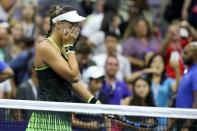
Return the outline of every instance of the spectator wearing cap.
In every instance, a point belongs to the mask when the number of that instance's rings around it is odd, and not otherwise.
[[[16,93],[16,99],[23,100],[37,100],[37,93],[38,81],[36,72],[34,68],[34,59],[32,58],[28,63],[28,70],[30,74],[30,78],[26,81],[25,81],[18,86]],[[31,112],[29,111],[23,111],[19,112],[22,113],[16,117],[21,117],[20,119],[24,120],[28,120],[31,114]]]
[[[105,80],[103,84],[102,91],[106,93],[110,97],[109,100],[109,104],[120,105],[127,103],[128,100],[130,100],[131,93],[128,88],[127,84],[123,81],[118,80],[116,77],[116,75],[118,71],[119,65],[118,58],[115,56],[111,55],[106,58],[105,71],[106,75],[105,76]]]
[[[189,68],[187,73],[185,73],[180,81],[177,95],[176,102],[176,107],[179,108],[197,108],[197,56],[197,42],[192,42],[184,48],[183,55],[184,62]],[[190,121],[186,120],[184,121],[179,121],[179,124],[181,124],[183,128],[187,128],[187,130],[193,130],[191,131],[197,130],[197,128],[194,126],[191,125],[196,125],[196,123],[197,121]],[[191,126],[193,127],[190,127]]]
[[[109,96],[106,93],[102,92],[101,87],[102,89],[102,84],[104,76],[104,69],[100,67],[96,66],[91,66],[86,70],[84,74],[85,76],[85,80],[88,85],[88,90],[103,104],[108,104],[109,100]],[[98,115],[96,116],[80,114],[73,114],[72,120],[74,129],[72,130],[89,131],[93,131],[91,130],[98,131],[102,129],[98,128],[99,126],[99,122],[103,122],[104,121],[103,117]],[[85,103],[77,96],[73,96],[73,102],[80,103]]]
[[[131,69],[128,59],[120,54],[119,55],[118,48],[118,44],[119,38],[115,33],[109,32],[107,34],[106,32],[105,39],[105,45],[107,52],[105,53],[99,54],[92,57],[92,59],[96,64],[97,65],[101,67],[105,67],[105,63],[108,55],[113,55],[117,57],[119,65],[118,67],[118,71],[116,75],[117,80],[122,80],[126,78],[130,75],[131,71]]]
[[[96,66],[90,66],[84,73],[84,82],[87,83],[89,91],[98,99],[100,100],[102,104],[108,104],[108,100],[109,98],[106,93],[105,93],[101,90],[102,86],[102,84],[104,77],[105,73],[104,75],[104,69],[102,67]],[[78,102],[80,103],[83,101],[81,100],[74,99],[74,102]]]

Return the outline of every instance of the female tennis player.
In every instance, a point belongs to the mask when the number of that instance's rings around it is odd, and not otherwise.
[[[71,102],[71,91],[73,91],[83,99],[89,103],[95,104],[100,102],[93,96],[90,93],[87,89],[82,86],[78,80],[79,78],[79,70],[77,61],[75,55],[75,50],[74,43],[78,36],[80,28],[78,24],[86,18],[78,15],[77,11],[75,11],[72,7],[65,5],[61,5],[59,6],[52,6],[50,9],[50,30],[46,39],[40,43],[36,46],[35,65],[35,69],[36,69],[39,81],[39,87],[38,100],[46,101],[67,102]],[[26,131],[36,131],[41,130],[46,131],[50,130],[51,131],[68,131],[72,130],[71,127],[71,114],[69,113],[50,112],[36,111],[32,115],[29,121]]]

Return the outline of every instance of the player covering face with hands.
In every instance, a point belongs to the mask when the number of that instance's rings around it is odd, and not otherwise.
[[[35,63],[35,69],[37,72],[38,79],[39,81],[38,100],[46,101],[67,102],[71,102],[71,90],[78,95],[87,103],[96,104],[101,102],[95,98],[79,81],[79,69],[75,54],[75,43],[80,31],[80,24],[85,18],[78,15],[77,11],[75,11],[72,7],[65,5],[60,6],[52,6],[49,11],[50,21],[50,29],[47,35],[47,38],[40,43],[36,45]],[[40,129],[41,130],[67,130],[67,131],[71,130],[71,113],[43,112],[37,111],[32,114],[30,120],[26,130],[29,131]]]

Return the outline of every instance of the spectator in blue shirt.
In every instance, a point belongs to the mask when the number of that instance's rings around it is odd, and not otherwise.
[[[24,41],[26,45],[25,50],[18,54],[18,56],[10,61],[9,64],[10,66],[14,71],[16,78],[15,76],[15,81],[16,85],[20,85],[22,82],[27,81],[30,75],[28,69],[28,64],[30,59],[33,58],[35,52],[34,51],[34,39],[26,38],[24,38]]]
[[[13,76],[14,74],[12,70],[5,62],[1,61],[0,62],[0,82],[2,82],[9,78]],[[4,120],[6,116],[5,113],[5,109],[0,109],[0,116],[1,120]],[[4,97],[4,91],[3,93],[0,89],[0,99],[3,99]]]
[[[166,107],[170,106],[172,102],[171,103],[173,93],[176,93],[177,89],[177,87],[180,76],[179,68],[177,68],[179,64],[177,63],[179,62],[175,61],[171,62],[171,64],[174,69],[176,73],[176,81],[170,78],[166,75],[166,73],[164,65],[165,64],[164,61],[163,57],[159,54],[153,54],[153,56],[151,56],[147,66],[148,67],[140,71],[134,73],[130,76],[128,80],[132,82],[134,80],[139,77],[143,75],[147,75],[150,82],[151,91],[153,95],[155,106],[162,107]]]
[[[197,108],[197,56],[196,58],[197,52],[197,42],[193,42],[184,48],[183,57],[185,64],[189,66],[190,67],[187,73],[185,74],[184,75],[179,84],[179,87],[176,102],[176,107],[181,108]]]
[[[128,88],[126,83],[124,81],[120,81],[116,79],[116,74],[119,68],[119,65],[118,60],[116,56],[111,55],[107,57],[105,67],[105,73],[106,73],[105,77],[106,77],[102,88],[103,92],[104,92],[109,95],[109,104],[117,105],[121,105],[127,103],[128,100],[130,100],[131,93]]]
[[[176,103],[176,107],[179,108],[197,108],[197,56],[197,42],[193,42],[191,43],[185,47],[183,53],[183,57],[185,64],[189,66],[190,67],[187,73],[185,74],[184,75],[179,84],[179,87],[177,95]],[[183,121],[178,124],[180,124],[184,127],[183,128],[187,127],[187,129],[192,130],[197,130],[197,128],[193,126],[192,127],[192,128],[188,128],[191,126],[189,125],[196,125],[197,123],[197,121],[193,121],[193,122],[186,120],[188,121]]]

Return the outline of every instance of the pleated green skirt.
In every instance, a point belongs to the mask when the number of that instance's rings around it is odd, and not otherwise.
[[[49,112],[38,111],[34,112],[33,112],[28,124],[26,131],[72,131],[71,125],[71,117],[70,113],[53,112]]]

